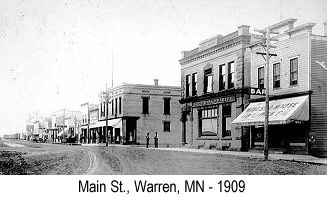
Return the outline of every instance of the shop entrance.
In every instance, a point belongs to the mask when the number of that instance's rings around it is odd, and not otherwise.
[[[136,143],[137,135],[137,119],[133,118],[130,118],[126,119],[126,137],[125,135],[126,141],[124,141],[124,144],[136,144],[137,142]]]
[[[121,143],[120,142],[120,136],[121,138],[120,133],[120,128],[116,128],[114,129],[115,135],[114,143],[115,142],[117,144]]]

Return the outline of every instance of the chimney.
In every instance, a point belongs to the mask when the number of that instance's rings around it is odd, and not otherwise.
[[[154,85],[157,86],[158,86],[158,83],[159,79],[154,79]]]
[[[249,27],[251,26],[246,25],[242,25],[238,27],[238,36],[244,35],[249,36]]]
[[[327,20],[325,20],[323,24],[324,26],[324,36],[327,36]]]

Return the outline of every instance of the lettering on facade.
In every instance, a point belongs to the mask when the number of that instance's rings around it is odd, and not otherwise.
[[[194,107],[205,106],[218,104],[230,102],[234,102],[235,101],[235,97],[233,96],[227,96],[229,97],[224,97],[216,98],[208,100],[206,100],[195,102],[191,105]]]
[[[282,117],[287,115],[288,113],[299,105],[299,102],[292,102],[288,103],[272,105],[269,106],[269,116],[270,118],[277,117]],[[261,106],[257,107],[246,108],[246,113],[242,116],[240,117],[243,119],[252,119],[263,118],[265,115],[265,106]]]
[[[266,90],[262,88],[250,88],[250,94],[253,95],[265,95],[266,94]]]

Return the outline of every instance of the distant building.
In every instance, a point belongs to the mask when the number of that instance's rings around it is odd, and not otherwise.
[[[180,143],[180,106],[178,102],[180,98],[180,87],[174,86],[166,86],[158,85],[158,80],[155,80],[155,85],[131,84],[124,84],[108,89],[108,100],[104,99],[101,102],[99,106],[99,122],[89,125],[91,129],[97,129],[98,135],[100,137],[99,142],[117,143],[128,144],[145,144],[146,142],[145,137],[148,132],[150,135],[152,145],[155,132],[158,132],[159,140],[159,144],[165,145],[176,145]],[[107,123],[108,125],[107,133],[105,132],[106,122],[106,117],[108,117]],[[90,111],[90,116],[92,116],[91,109]]]
[[[189,51],[182,51],[182,60],[179,60],[181,67],[181,74],[182,96],[180,102],[182,105],[182,144],[197,148],[217,149],[228,150],[240,150],[246,146],[242,144],[243,132],[241,127],[229,124],[244,110],[249,98],[248,89],[250,85],[250,54],[246,52],[246,48],[249,44],[252,38],[249,32],[249,26],[239,26],[236,31],[224,36],[218,35],[200,42],[199,47]]]
[[[270,29],[280,33],[275,37],[280,41],[273,43],[278,48],[272,48],[270,52],[278,55],[270,58],[269,73],[270,110],[269,123],[269,148],[283,151],[289,153],[295,153],[310,154],[320,156],[327,156],[327,69],[326,65],[327,61],[327,21],[324,25],[325,31],[324,36],[312,34],[312,29],[316,23],[307,23],[299,26],[295,26],[296,19],[289,19],[270,26]],[[259,149],[263,147],[264,102],[264,96],[258,96],[252,95],[250,104],[246,109],[234,122],[237,125],[249,130],[247,137],[245,139],[251,149]],[[263,52],[262,46],[258,46],[259,41],[251,43],[251,86],[254,87],[264,88],[265,61],[261,56],[256,54],[256,52]]]
[[[29,140],[38,139],[41,137],[44,130],[44,122],[45,120],[43,115],[42,115],[38,112],[34,112],[29,114],[29,118],[26,122],[26,139]]]
[[[98,112],[95,111],[98,110],[98,105],[96,104],[92,104],[87,102],[80,105],[81,107],[81,116],[82,114],[81,123],[79,143],[92,143],[92,137],[94,137],[90,134],[94,132],[95,125],[98,119],[97,115],[93,114]],[[105,135],[104,134],[100,135],[100,143],[103,142],[105,142],[103,137],[101,137]],[[90,113],[92,110],[92,125],[90,128],[90,118],[91,120]],[[90,130],[92,127],[92,132]]]
[[[54,113],[52,117],[52,131],[53,133],[51,134],[53,143],[54,142],[77,142],[78,138],[79,128],[80,123],[82,119],[82,113],[79,111],[70,110],[66,109],[62,109]]]

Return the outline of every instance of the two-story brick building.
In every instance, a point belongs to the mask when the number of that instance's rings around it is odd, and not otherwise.
[[[246,53],[246,48],[249,44],[252,38],[249,32],[249,26],[240,26],[236,31],[224,36],[218,35],[203,41],[199,45],[199,47],[189,51],[183,51],[181,61],[180,59],[181,71],[182,98],[180,102],[182,105],[182,144],[187,144],[190,146],[198,148],[207,148],[229,150],[239,150],[243,148],[242,140],[243,132],[241,126],[235,126],[230,124],[243,110],[245,105],[249,97],[247,89],[250,85],[250,55]]]
[[[312,34],[312,29],[316,23],[308,23],[298,26],[294,26],[296,19],[289,19],[270,26],[269,30],[280,32],[276,37],[279,40],[273,44],[277,47],[270,50],[278,56],[270,58],[269,72],[269,86],[270,104],[269,127],[269,149],[278,149],[284,152],[310,154],[327,157],[327,70],[325,62],[327,62],[327,31],[325,23],[325,35],[321,36]],[[246,127],[250,129],[247,139],[250,148],[259,149],[263,147],[263,135],[264,113],[265,105],[263,96],[256,96],[252,95],[250,104],[242,114],[234,121],[235,125]],[[255,52],[263,52],[262,46],[257,46],[258,42],[251,43],[251,87],[255,87],[264,88],[264,77],[266,61],[259,55]]]
[[[166,86],[158,85],[158,80],[155,80],[155,85],[131,84],[126,84],[126,83],[108,89],[109,101],[102,100],[99,106],[99,121],[97,125],[100,133],[104,135],[103,142],[110,138],[110,143],[137,144],[146,144],[146,134],[150,133],[150,143],[152,143],[156,131],[159,138],[159,144],[165,145],[176,145],[180,143],[180,110],[179,101],[181,92],[180,87],[174,86]],[[108,134],[105,133],[106,117],[108,117]]]

